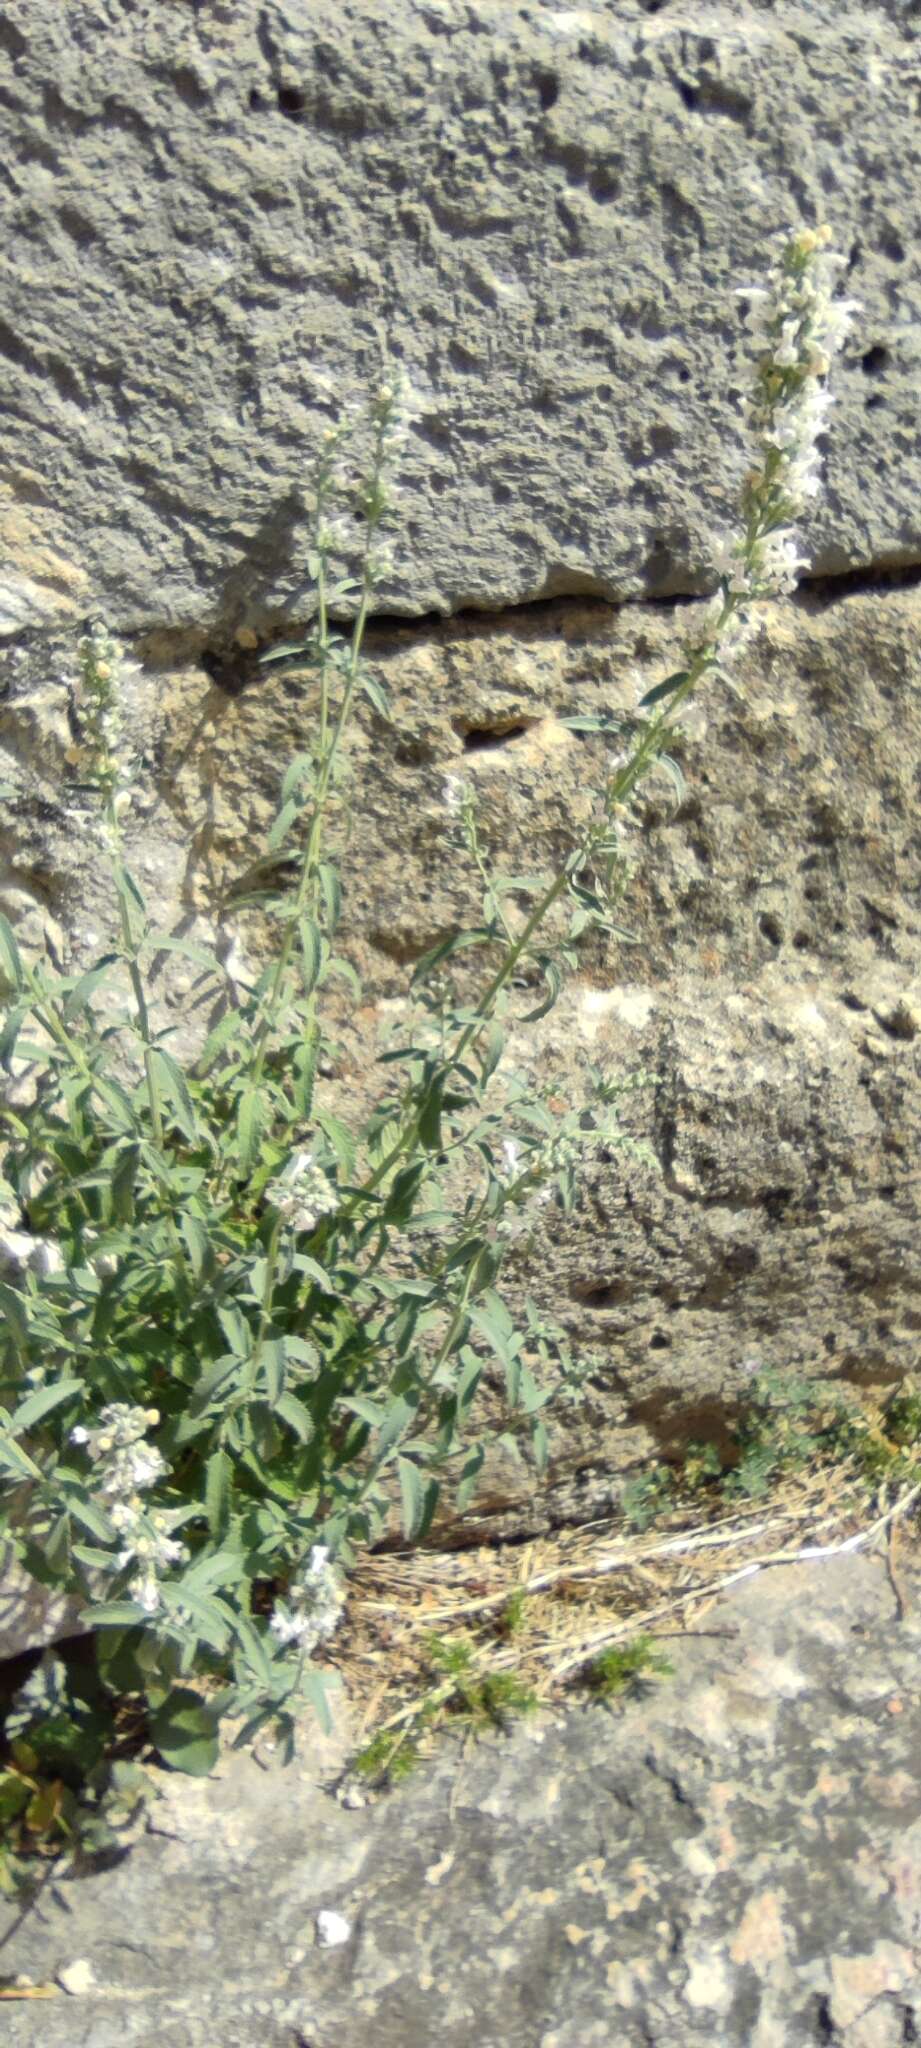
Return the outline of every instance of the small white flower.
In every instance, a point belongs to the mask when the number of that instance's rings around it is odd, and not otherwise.
[[[160,1591],[153,1576],[146,1576],[129,1581],[128,1593],[145,1612],[152,1615],[158,1611],[161,1603]]]
[[[275,1609],[269,1624],[270,1631],[284,1648],[295,1642],[300,1642],[308,1632],[309,1624],[307,1616],[293,1616],[280,1609]]]
[[[513,1139],[503,1139],[502,1144],[502,1149],[508,1174],[513,1177],[518,1173],[521,1155],[520,1143]]]

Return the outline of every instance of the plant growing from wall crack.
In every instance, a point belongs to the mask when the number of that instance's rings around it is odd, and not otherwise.
[[[616,1142],[616,1088],[601,1080],[589,1107],[561,1116],[507,1068],[508,1029],[550,1009],[587,930],[615,933],[628,876],[623,809],[645,777],[663,768],[683,787],[667,745],[695,691],[739,649],[759,598],[793,587],[799,563],[791,523],[817,484],[816,444],[829,402],[822,385],[851,308],[831,298],[836,266],[825,229],[799,233],[779,256],[766,294],[750,290],[759,357],[741,532],[718,553],[719,586],[669,675],[646,693],[632,717],[569,721],[612,736],[617,749],[588,822],[555,872],[502,878],[488,867],[470,790],[448,779],[445,813],[483,885],[480,922],[436,946],[413,975],[417,1022],[409,1043],[384,1056],[388,1080],[371,1118],[353,1128],[331,1113],[316,1085],[326,1042],[322,998],[336,977],[355,989],[354,969],[336,950],[342,896],[325,829],[343,779],[349,726],[362,694],[386,717],[387,701],[362,656],[394,513],[391,479],[404,423],[398,389],[386,385],[372,404],[367,465],[342,538],[349,426],[328,431],[314,491],[315,616],[309,638],[264,657],[310,664],[319,702],[315,743],[287,766],[263,862],[236,905],[259,903],[277,930],[273,963],[226,1008],[195,1057],[181,1062],[156,1019],[148,977],[157,953],[183,949],[225,989],[223,968],[208,952],[158,930],[122,849],[133,784],[120,724],[125,650],[98,624],[81,642],[79,778],[96,802],[117,912],[117,940],[88,970],[73,975],[22,957],[11,925],[0,919],[2,1132],[0,1467],[7,1546],[40,1581],[79,1595],[106,1669],[143,1705],[152,1744],[179,1768],[207,1769],[220,1716],[243,1717],[242,1739],[272,1715],[290,1731],[303,1698],[325,1707],[320,1652],[338,1628],[353,1547],[379,1537],[397,1500],[407,1542],[426,1534],[447,1481],[462,1506],[471,1498],[488,1446],[472,1418],[488,1361],[502,1368],[508,1427],[527,1432],[538,1467],[547,1461],[546,1408],[563,1373],[552,1331],[516,1326],[502,1296],[502,1265],[516,1234],[546,1227],[546,1204],[573,1205],[580,1163],[594,1144]],[[463,1002],[451,978],[458,956],[481,952],[481,992]],[[295,848],[293,887],[273,887],[272,866]],[[357,575],[335,570],[356,531],[362,538]],[[453,1169],[475,1167],[473,1191],[455,1199]],[[520,986],[541,986],[524,1018],[513,1018]],[[28,1715],[15,1736],[30,1758]]]

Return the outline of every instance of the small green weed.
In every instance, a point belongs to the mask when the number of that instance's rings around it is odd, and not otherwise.
[[[645,1678],[672,1675],[673,1667],[668,1658],[658,1650],[650,1637],[642,1634],[626,1645],[613,1645],[601,1653],[588,1672],[587,1682],[593,1693],[603,1699],[613,1699],[621,1696]]]
[[[628,1527],[641,1534],[676,1503],[676,1479],[668,1467],[656,1464],[649,1470],[626,1482],[621,1495],[621,1511]]]

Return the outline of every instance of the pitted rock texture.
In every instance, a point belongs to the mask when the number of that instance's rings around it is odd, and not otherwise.
[[[621,1150],[586,1161],[579,1208],[514,1256],[508,1277],[560,1319],[592,1373],[580,1397],[554,1411],[550,1484],[537,1491],[531,1466],[504,1452],[489,1457],[479,1509],[509,1534],[606,1511],[635,1460],[703,1437],[723,1442],[753,1364],[883,1388],[914,1368],[921,1318],[917,1248],[921,1001],[917,776],[920,593],[911,586],[770,607],[732,688],[715,685],[690,715],[696,731],[678,746],[688,788],[680,807],[665,776],[647,784],[628,818],[626,843],[636,867],[622,910],[633,943],[587,943],[575,982],[545,1022],[515,1031],[495,1088],[514,1064],[568,1105],[587,1100],[591,1064],[610,1077],[648,1077],[619,1107],[623,1130],[648,1148],[645,1161]],[[686,607],[562,602],[507,616],[377,632],[368,650],[393,703],[388,727],[366,705],[354,734],[348,804],[332,826],[344,856],[343,952],[361,971],[365,999],[333,1020],[341,1051],[324,1083],[338,1111],[352,1122],[382,1087],[374,1056],[412,1023],[404,998],[412,962],[439,938],[479,917],[478,886],[444,804],[445,775],[467,776],[476,787],[485,842],[498,869],[519,875],[558,861],[604,770],[605,742],[572,733],[563,718],[623,706],[675,664]],[[315,707],[309,675],[250,671],[232,693],[152,641],[132,690],[133,735],[143,761],[128,833],[139,878],[166,930],[202,938],[220,895],[251,863],[275,807],[282,764],[308,741]],[[34,643],[9,656],[10,687],[0,717],[4,777],[15,790],[0,835],[7,876],[0,903],[33,943],[50,914],[61,946],[85,963],[101,950],[109,913],[85,800],[67,789],[66,643]],[[174,959],[164,1016],[182,1030],[209,1014],[192,969]],[[243,915],[244,954],[259,962],[267,932]]]
[[[624,1708],[575,1708],[472,1749],[451,1743],[415,1778],[371,1808],[346,1812],[317,1787],[310,1764],[264,1773],[238,1752],[207,1783],[171,1780],[148,1833],[121,1866],[44,1898],[6,1945],[4,1968],[42,1985],[77,1962],[90,1964],[96,1984],[84,1993],[5,2007],[9,2048],[122,2048],[127,2041],[176,2048],[522,2048],[882,2048],[902,2048],[921,2034],[921,1809],[917,1615],[898,1622],[882,1560],[855,1556],[768,1571],[730,1590],[706,1616],[702,1635],[668,1644],[676,1672]],[[332,1909],[350,1925],[349,1941],[329,1951],[316,1945],[316,1914]]]
[[[918,409],[921,266],[916,211],[921,44],[913,7],[820,0],[781,8],[739,0],[700,9],[677,0],[590,6],[430,0],[383,9],[373,0],[210,0],[207,6],[7,0],[0,39],[8,230],[0,347],[7,371],[0,626],[7,634],[103,610],[115,626],[190,625],[225,637],[302,613],[308,601],[309,477],[323,426],[377,384],[387,359],[407,373],[416,411],[405,459],[395,569],[381,608],[416,615],[588,590],[613,597],[700,590],[746,463],[740,406],[751,372],[735,290],[764,271],[774,233],[828,216],[865,314],[834,382],[838,399],[825,494],[810,519],[805,549],[816,570],[919,559]]]

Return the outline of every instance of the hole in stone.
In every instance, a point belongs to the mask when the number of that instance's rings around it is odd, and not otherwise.
[[[295,87],[283,86],[278,88],[277,95],[277,102],[279,109],[286,118],[296,119],[305,111],[306,103],[306,97],[302,90]]]
[[[794,934],[793,939],[793,945],[796,950],[805,951],[811,950],[812,942],[809,934],[805,932],[801,931]]]
[[[889,351],[881,345],[874,345],[863,354],[860,359],[862,371],[868,376],[875,376],[881,374],[888,366],[890,360]]]
[[[627,1297],[628,1289],[624,1282],[613,1282],[584,1286],[578,1285],[572,1290],[574,1296],[587,1308],[596,1310],[614,1308]]]
[[[763,913],[759,918],[759,929],[764,937],[773,945],[778,946],[782,943],[783,934],[781,925],[776,917],[771,913]]]
[[[469,729],[463,735],[464,750],[468,752],[486,751],[498,748],[526,734],[528,729],[526,724],[521,723],[513,725],[494,728],[486,727]]]
[[[552,73],[538,73],[535,79],[541,106],[544,111],[549,111],[557,102],[559,98],[560,88],[558,80]]]
[[[672,1345],[672,1340],[670,1336],[665,1333],[660,1331],[655,1331],[650,1339],[649,1349],[659,1351],[670,1349]]]

